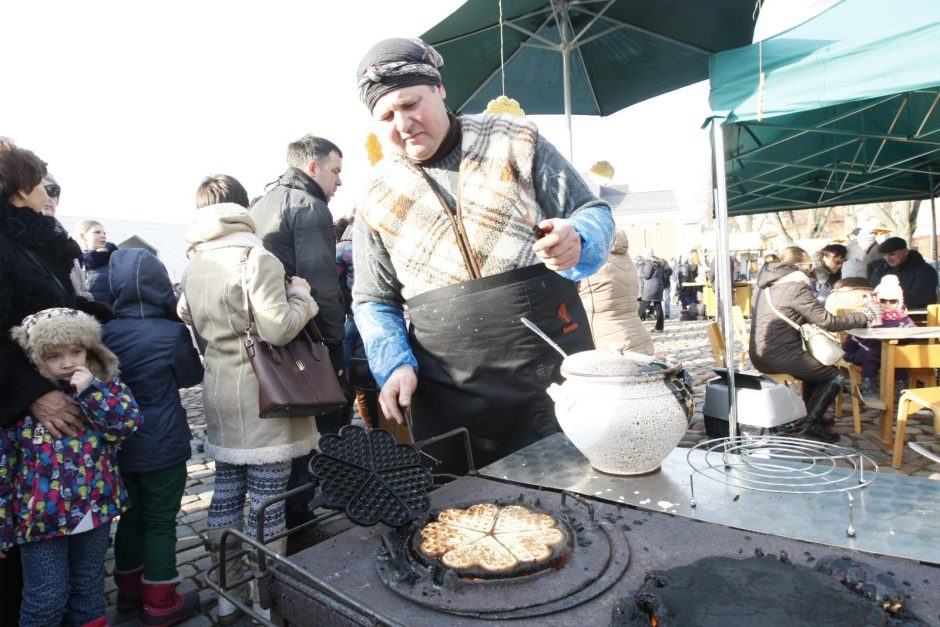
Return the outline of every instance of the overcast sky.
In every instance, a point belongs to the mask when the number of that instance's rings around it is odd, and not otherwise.
[[[194,207],[194,190],[204,176],[223,172],[237,177],[254,197],[286,168],[284,152],[288,142],[310,132],[332,139],[344,151],[344,184],[331,203],[336,216],[349,211],[356,187],[369,168],[364,147],[371,120],[356,96],[354,72],[361,56],[375,41],[390,36],[418,36],[460,6],[463,0],[327,1],[168,0],[158,3],[110,0],[75,1],[11,0],[0,4],[4,52],[4,94],[0,101],[0,132],[45,159],[63,187],[61,214],[95,218],[188,223]],[[706,83],[700,83],[604,118],[574,117],[575,165],[583,171],[602,158],[616,167],[615,183],[628,185],[635,191],[675,188],[683,205],[700,203],[708,172],[708,138],[700,127],[708,112]],[[794,25],[831,4],[834,0],[766,0],[756,35],[761,38]],[[544,135],[564,151],[568,140],[562,116],[533,116]]]

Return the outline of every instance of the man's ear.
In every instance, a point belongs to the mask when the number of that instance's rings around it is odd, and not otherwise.
[[[316,160],[311,160],[306,164],[305,173],[313,179],[317,173],[319,166]]]
[[[441,98],[446,100],[446,90],[443,84],[439,84],[438,87],[440,91]]]

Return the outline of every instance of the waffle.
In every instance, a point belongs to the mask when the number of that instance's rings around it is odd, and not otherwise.
[[[484,537],[485,533],[438,522],[432,522],[425,526],[420,533],[421,540],[420,549],[424,554],[430,557],[439,557],[462,546],[471,544]]]
[[[489,533],[493,528],[500,508],[493,504],[478,504],[465,509],[448,509],[441,512],[438,517],[438,522],[485,533]]]
[[[439,559],[444,566],[460,571],[482,572],[502,576],[522,566],[537,564],[551,560],[566,541],[567,535],[557,527],[557,521],[551,516],[534,512],[525,507],[513,505],[501,508],[492,504],[477,504],[465,509],[449,509],[441,511],[436,521],[428,523],[419,532],[420,543],[417,548],[425,557]]]
[[[487,535],[473,543],[448,552],[443,556],[442,561],[447,567],[459,570],[465,570],[478,567],[488,572],[499,573],[510,571],[519,565],[519,560],[492,536]]]

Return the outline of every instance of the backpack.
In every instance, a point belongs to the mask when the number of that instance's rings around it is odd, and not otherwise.
[[[662,279],[663,287],[666,288],[670,287],[670,278],[673,273],[672,269],[667,262],[662,262]]]

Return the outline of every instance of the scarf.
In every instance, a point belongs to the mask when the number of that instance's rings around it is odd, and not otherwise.
[[[62,278],[68,277],[76,261],[82,257],[81,249],[69,236],[54,217],[40,214],[27,207],[17,207],[5,200],[0,207],[0,233],[19,245],[30,250],[45,262],[49,269]]]

